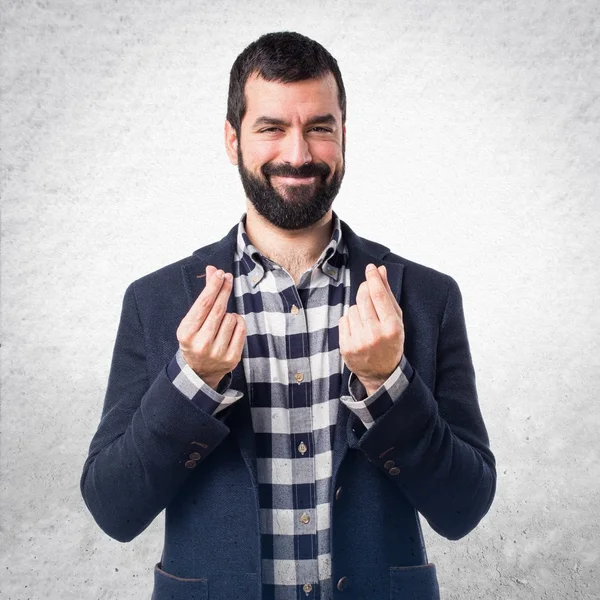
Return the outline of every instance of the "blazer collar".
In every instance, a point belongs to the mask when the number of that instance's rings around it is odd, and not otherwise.
[[[355,304],[358,287],[365,279],[365,268],[370,263],[386,266],[390,288],[400,304],[404,266],[399,260],[386,246],[360,237],[342,220],[341,222],[342,236],[348,248],[350,275],[350,305]],[[190,307],[205,287],[205,270],[207,265],[212,265],[227,272],[233,272],[238,225],[236,224],[221,240],[197,250],[193,254],[194,260],[183,265],[183,277]],[[254,485],[258,486],[256,463],[256,452],[247,389],[242,360],[232,372],[231,388],[241,391],[245,395],[228,410],[227,423],[240,448],[243,457],[250,471]],[[348,448],[358,449],[358,442],[365,429],[359,418],[341,402],[339,404],[333,453],[333,472],[334,480],[343,458]],[[342,376],[342,396],[350,395],[348,385],[350,373],[345,364]],[[238,312],[233,292],[228,300],[227,312]]]
[[[403,270],[403,265],[396,256],[390,255],[390,249],[383,245],[358,236],[344,221],[340,220],[343,238],[347,245],[349,253],[349,265],[351,273],[351,294],[350,301],[351,305],[356,303],[356,295],[359,285],[365,278],[365,268],[370,261],[378,266],[384,263],[388,273],[388,280],[397,300],[400,302]],[[192,254],[197,260],[183,266],[185,285],[189,298],[190,306],[205,287],[205,267],[210,264],[227,272],[233,272],[238,223],[219,241],[197,250]],[[228,311],[236,312],[234,294],[229,298]]]

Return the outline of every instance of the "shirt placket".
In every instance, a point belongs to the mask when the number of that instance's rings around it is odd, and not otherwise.
[[[283,270],[278,269],[276,277],[286,278],[286,284],[278,287],[284,291],[280,293],[286,318],[286,344],[289,385],[289,399],[291,435],[290,446],[294,473],[301,473],[301,479],[312,482],[309,486],[294,486],[294,500],[297,523],[295,529],[298,535],[312,536],[311,544],[304,544],[297,540],[296,549],[298,553],[299,564],[304,564],[303,568],[297,572],[297,581],[301,586],[303,599],[309,600],[317,598],[319,577],[318,568],[317,520],[315,479],[316,475],[312,426],[311,376],[306,312],[295,285],[289,285],[290,276]],[[308,545],[310,549],[310,556],[306,555]],[[309,563],[312,567],[307,569]]]

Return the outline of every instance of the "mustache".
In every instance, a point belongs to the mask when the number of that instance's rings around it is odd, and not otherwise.
[[[327,177],[330,172],[330,168],[324,163],[311,163],[303,165],[298,168],[293,167],[290,165],[275,165],[267,162],[261,169],[265,177],[277,176],[288,177],[307,177],[318,176]]]

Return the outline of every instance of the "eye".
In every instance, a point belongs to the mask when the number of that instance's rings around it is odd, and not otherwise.
[[[317,126],[312,128],[313,131],[325,132],[330,133],[331,131],[332,130],[324,127]]]
[[[279,128],[273,127],[268,127],[270,128],[266,128],[259,131],[259,133],[268,133],[272,132],[279,131]]]

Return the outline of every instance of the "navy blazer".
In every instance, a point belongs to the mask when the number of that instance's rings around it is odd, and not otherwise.
[[[191,256],[133,282],[125,294],[101,421],[91,444],[81,479],[82,496],[98,525],[110,536],[125,543],[140,534],[165,508],[165,540],[161,563],[155,566],[153,600],[259,600],[261,593],[260,527],[256,453],[242,362],[234,369],[231,387],[244,392],[244,397],[215,418],[200,410],[171,384],[165,368],[177,350],[176,328],[204,286],[207,263],[232,273],[237,225],[220,241],[201,248]],[[452,278],[397,256],[384,246],[358,236],[342,221],[342,230],[349,252],[352,305],[369,262],[386,265],[389,283],[403,311],[406,338],[405,353],[416,373],[400,399],[367,431],[359,418],[340,402],[334,442],[331,502],[332,570],[334,597],[361,600],[434,600],[440,597],[434,566],[427,561],[418,513],[442,536],[455,540],[467,535],[488,511],[494,496],[496,480],[495,461],[478,404],[474,374],[458,286]],[[195,469],[185,468],[191,452],[201,454]],[[344,366],[342,395],[348,395],[349,370]],[[227,311],[236,312],[235,297],[231,294]]]

